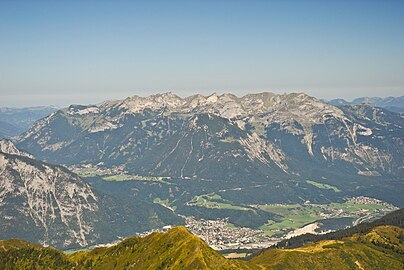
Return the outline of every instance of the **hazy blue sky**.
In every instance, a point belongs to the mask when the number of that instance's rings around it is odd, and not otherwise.
[[[65,105],[72,103],[96,103],[106,99],[117,99],[136,94],[143,95],[159,92],[173,91],[181,96],[187,96],[195,93],[230,92],[240,95],[251,92],[270,91],[282,93],[302,91],[320,98],[342,97],[349,99],[359,96],[396,96],[404,94],[404,1],[282,1],[99,1],[22,1],[0,0],[0,106]]]

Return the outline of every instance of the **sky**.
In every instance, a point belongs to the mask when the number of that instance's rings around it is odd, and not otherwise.
[[[109,99],[120,99],[134,95],[146,96],[155,93],[171,91],[183,97],[198,93],[205,94],[230,92],[239,95],[256,92],[269,91],[277,93],[302,92],[321,98],[344,98],[349,100],[361,96],[400,96],[404,94],[404,1],[362,1],[358,0],[320,1],[260,1],[256,0],[210,1],[115,1],[91,0],[27,1],[0,0],[0,107],[22,107],[26,106],[83,104],[96,103]]]

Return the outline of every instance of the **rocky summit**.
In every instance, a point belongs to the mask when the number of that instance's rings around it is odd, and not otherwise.
[[[340,108],[329,105],[305,94],[291,94],[279,95],[268,93],[246,95],[240,98],[231,94],[213,94],[209,96],[196,95],[183,99],[171,93],[164,93],[143,98],[136,96],[120,101],[108,101],[96,106],[73,106],[54,113],[39,122],[30,130],[18,139],[18,146],[43,158],[69,164],[89,162],[95,164],[101,162],[113,165],[125,165],[129,170],[142,169],[145,174],[166,174],[176,176],[206,176],[197,165],[204,163],[204,159],[217,161],[219,157],[213,157],[212,148],[224,148],[220,160],[243,160],[251,167],[269,167],[288,174],[301,172],[291,164],[298,158],[335,166],[339,163],[344,163],[358,174],[373,175],[390,174],[397,175],[402,172],[401,164],[403,121],[399,116],[370,106],[351,106]],[[181,163],[183,167],[174,169],[171,163],[181,152],[185,158]],[[154,165],[148,168],[143,163],[146,159]]]
[[[398,114],[365,104],[335,107],[303,93],[287,94],[260,93],[238,97],[232,94],[213,94],[209,96],[195,95],[182,99],[171,92],[144,97],[135,96],[116,101],[107,101],[98,105],[82,106],[76,105],[60,110],[37,122],[32,128],[17,139],[18,147],[44,160],[67,165],[89,165],[109,168],[116,167],[128,173],[152,177],[170,177],[186,179],[211,179],[215,181],[248,181],[252,179],[262,182],[283,179],[340,178],[334,184],[342,189],[351,189],[361,185],[362,181],[372,181],[367,187],[377,193],[377,185],[388,179],[392,183],[403,175],[402,163],[404,150],[403,135],[404,119]]]

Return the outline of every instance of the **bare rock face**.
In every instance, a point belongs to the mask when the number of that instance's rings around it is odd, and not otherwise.
[[[51,165],[35,160],[30,156],[18,150],[10,141],[1,143],[0,162],[0,214],[3,218],[1,234],[1,238],[21,237],[21,231],[25,232],[27,237],[44,245],[53,245],[65,247],[77,245],[84,246],[94,241],[94,218],[99,209],[97,199],[89,185],[84,183],[78,176],[68,171],[63,167]]]
[[[148,203],[142,204],[142,209],[135,207],[134,203],[122,201],[116,198],[97,192],[80,177],[61,166],[52,165],[35,159],[30,155],[17,149],[11,141],[0,141],[0,217],[0,239],[18,238],[48,246],[52,246],[64,249],[80,247],[113,241],[121,237],[168,224],[181,224],[181,220],[170,211],[159,205]]]
[[[1,140],[0,141],[0,152],[6,153],[9,154],[22,156],[30,158],[35,158],[30,154],[25,152],[18,149],[13,142],[7,139],[3,139]]]
[[[370,176],[392,175],[397,176],[403,173],[402,165],[404,148],[403,137],[403,118],[396,114],[367,105],[348,105],[344,107],[336,107],[302,93],[288,94],[259,93],[239,97],[229,94],[196,95],[182,99],[171,92],[144,97],[135,96],[119,101],[108,101],[96,106],[71,106],[37,122],[35,126],[18,139],[18,146],[46,160],[69,165],[102,163],[108,166],[123,166],[127,171],[147,175],[168,175],[176,177],[213,177],[218,179],[227,178],[232,175],[231,164],[238,164],[243,168],[238,171],[238,176],[244,179],[292,174],[301,175],[308,171],[307,166],[314,168],[325,167],[329,170],[344,171],[351,174]]]

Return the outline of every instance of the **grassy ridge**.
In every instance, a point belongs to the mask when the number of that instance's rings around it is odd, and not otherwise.
[[[364,234],[359,234],[339,240],[325,240],[294,249],[274,249],[263,251],[249,261],[231,260],[227,259],[212,249],[199,238],[191,234],[183,227],[176,227],[165,233],[153,233],[145,237],[135,237],[127,239],[112,247],[97,248],[91,251],[81,251],[68,255],[55,249],[42,247],[18,240],[12,240],[0,241],[0,269],[113,269],[300,269],[404,269],[404,230],[398,227],[390,226],[379,226]]]
[[[167,233],[154,233],[143,238],[136,237],[125,240],[115,247],[109,248],[99,248],[89,252],[79,252],[70,257],[80,265],[88,266],[92,269],[190,269],[236,269],[240,267],[243,269],[254,269],[254,267],[248,267],[248,262],[229,261],[213,250],[199,238],[191,234],[183,227],[178,227],[171,230]]]
[[[165,233],[153,233],[145,237],[135,237],[127,239],[115,246],[107,248],[97,248],[91,251],[80,251],[69,255],[52,248],[44,248],[24,241],[14,240],[0,241],[0,269],[119,269],[259,269],[259,267],[249,262],[228,260],[212,249],[204,242],[199,238],[193,235],[183,227],[176,227]]]
[[[374,228],[379,226],[388,225],[397,227],[404,228],[404,209],[401,209],[390,213],[381,218],[376,220],[369,223],[365,222],[357,225],[356,226],[322,235],[316,235],[308,234],[302,235],[289,239],[283,240],[277,244],[277,248],[297,248],[309,243],[318,242],[322,240],[337,240],[348,237],[351,237],[355,234],[363,235],[368,233]]]
[[[404,265],[404,250],[402,241],[404,234],[404,230],[398,227],[386,226],[381,226],[364,235],[358,235],[340,240],[325,240],[315,243],[309,244],[299,248],[291,249],[274,249],[265,251],[252,259],[251,261],[258,265],[265,265],[266,269],[359,269],[403,269]]]

